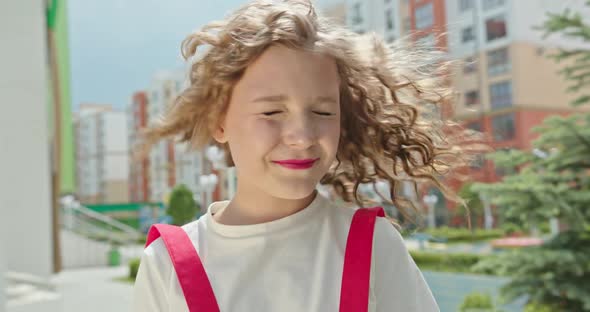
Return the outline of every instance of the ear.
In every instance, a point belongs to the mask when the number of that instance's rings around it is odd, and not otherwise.
[[[214,129],[212,135],[215,140],[219,143],[225,143],[228,141],[227,136],[225,129],[225,121],[221,121]]]

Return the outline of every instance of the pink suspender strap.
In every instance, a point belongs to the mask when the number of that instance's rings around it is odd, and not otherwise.
[[[173,264],[184,295],[190,312],[219,312],[219,308],[205,270],[198,254],[186,232],[180,227],[164,224],[155,224],[149,230],[146,247],[160,236],[163,240]]]
[[[385,216],[383,208],[378,207],[372,208],[362,208],[357,210],[353,217],[348,236],[345,254],[340,301],[340,312],[368,312],[371,265],[371,261],[374,229],[376,218]]]

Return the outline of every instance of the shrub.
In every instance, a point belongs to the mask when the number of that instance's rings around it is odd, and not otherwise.
[[[133,280],[135,280],[136,279],[140,264],[140,259],[134,259],[129,262],[129,278]]]
[[[459,309],[460,312],[492,312],[496,311],[493,303],[492,298],[489,294],[484,294],[475,292],[468,295],[465,298]]]

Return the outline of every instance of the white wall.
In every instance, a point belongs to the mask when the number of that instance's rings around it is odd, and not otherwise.
[[[0,12],[0,38],[2,38],[0,64],[0,106],[4,110],[0,117],[0,223],[0,240],[4,240],[4,248],[0,253],[5,257],[6,269],[30,273],[43,277],[49,277],[53,270],[52,252],[53,248],[51,214],[50,155],[48,132],[47,76],[45,14],[45,1],[9,1],[2,4]]]
[[[201,152],[192,150],[188,152],[185,144],[179,144],[175,146],[176,168],[176,172],[177,184],[185,184],[189,189],[195,193],[199,193],[199,178],[202,173],[202,166],[203,156]]]
[[[168,179],[168,170],[165,169],[166,162],[167,157],[166,144],[165,142],[159,142],[153,146],[150,155],[150,174],[149,178],[150,188],[150,195],[152,201],[162,201],[162,195],[168,191],[167,183]]]
[[[4,261],[4,254],[3,254],[6,249],[5,250],[4,244],[2,240],[0,240],[0,311],[5,311],[6,307],[6,303],[5,290],[6,288],[4,280],[4,273],[6,269],[5,266]],[[0,216],[4,216],[1,213]]]
[[[106,154],[113,153],[118,153],[123,151],[128,152],[128,131],[126,121],[126,117],[124,112],[107,112],[101,114],[103,130],[102,130],[104,135],[102,139],[105,141],[103,143],[105,148],[104,153]]]
[[[104,160],[105,176],[103,177],[105,181],[111,181],[128,180],[129,171],[128,160],[128,155],[124,153],[113,153],[105,155]]]
[[[100,170],[97,155],[99,151],[98,132],[99,127],[97,111],[85,111],[80,117],[78,131],[79,131],[78,140],[76,145],[79,150],[78,154],[80,158],[77,162],[80,171],[77,191],[80,196],[92,196],[98,194],[100,190],[100,180],[99,182]]]
[[[387,3],[383,0],[347,0],[346,5],[346,24],[351,30],[369,32],[373,31],[381,35],[384,39],[393,38],[397,39],[400,38],[401,32],[402,22],[400,19],[400,0],[392,0]],[[360,3],[361,7],[362,23],[358,24],[353,24],[353,17],[355,13],[355,5]],[[391,10],[394,22],[394,28],[389,31],[386,27],[386,14],[387,10]]]
[[[103,178],[105,180],[128,180],[129,174],[129,149],[128,130],[126,122],[127,120],[124,112],[109,112],[101,114],[103,122],[103,131],[102,143],[104,147],[103,156],[105,157],[101,160],[104,162],[105,174]]]

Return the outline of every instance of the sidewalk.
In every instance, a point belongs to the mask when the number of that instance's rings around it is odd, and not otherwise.
[[[132,292],[133,288],[132,284],[116,281],[113,279],[128,276],[128,266],[122,266],[113,268],[92,268],[76,270],[71,270],[59,273],[53,279],[62,297],[63,304],[61,311],[46,311],[49,312],[101,312],[105,311],[114,312],[127,312],[131,311],[132,303]]]

